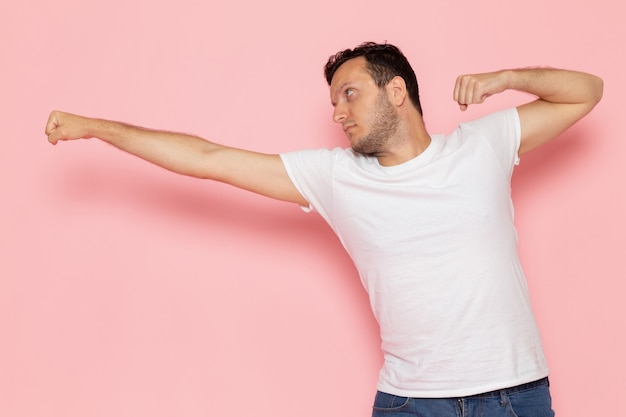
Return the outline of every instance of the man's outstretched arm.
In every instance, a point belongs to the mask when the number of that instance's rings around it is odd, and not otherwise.
[[[220,145],[195,136],[171,132],[151,130],[112,121],[85,117],[57,111],[53,111],[49,117],[45,131],[50,143],[56,144],[60,141],[97,138],[109,143],[120,149],[171,171],[190,176],[215,180],[270,197],[303,205],[309,205],[290,180],[279,155],[258,153]]]
[[[548,68],[532,68],[526,69],[506,70],[482,74],[464,75],[457,78],[454,93],[454,98],[464,111],[470,104],[482,103],[489,96],[511,89],[525,92],[535,95],[538,99],[518,107],[521,125],[521,136],[520,155],[542,145],[560,134],[591,111],[600,100],[603,92],[603,83],[601,79],[593,75],[581,72]]]

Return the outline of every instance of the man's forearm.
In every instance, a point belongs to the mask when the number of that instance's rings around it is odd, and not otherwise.
[[[486,98],[507,90],[517,90],[532,94],[547,102],[563,104],[585,104],[590,110],[602,98],[603,83],[601,79],[591,74],[566,70],[547,68],[528,68],[524,69],[513,69],[477,74],[468,74],[459,76],[456,81],[454,92],[454,100],[458,102],[463,111],[470,105],[482,103]]]
[[[114,121],[89,118],[60,112],[56,112],[51,116],[52,126],[48,126],[49,139],[53,144],[60,140],[70,140],[82,138],[97,138],[110,144],[124,151],[169,170],[187,175],[202,177],[208,177],[206,156],[212,151],[221,148],[221,146],[195,136],[179,133],[146,129]]]
[[[221,146],[193,135],[172,132],[153,130],[105,120],[94,120],[92,127],[93,136],[111,144],[118,148],[169,170],[183,174],[202,177],[207,176],[203,168],[207,168],[205,157],[212,151],[217,149]]]
[[[526,92],[535,95],[545,101],[553,103],[574,104],[580,104],[587,103],[595,105],[602,98],[603,83],[601,79],[593,75],[581,72],[548,68],[530,68],[524,69],[506,70],[502,72],[508,82],[506,88]]]

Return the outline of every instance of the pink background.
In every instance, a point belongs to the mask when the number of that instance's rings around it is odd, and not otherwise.
[[[392,2],[362,0],[299,2],[283,0],[212,3],[192,0],[30,1],[4,1],[0,7],[0,188],[3,202],[0,208],[0,416],[64,416],[368,416],[381,360],[377,331],[366,296],[350,262],[332,233],[316,215],[305,215],[295,206],[270,200],[219,184],[168,173],[95,140],[49,146],[42,131],[49,112],[53,108],[153,127],[193,133],[222,143],[267,152],[345,145],[342,133],[332,124],[328,92],[320,70],[330,54],[368,39],[398,44],[413,63],[421,85],[427,125],[434,132],[448,132],[458,122],[529,99],[509,92],[461,114],[450,96],[457,74],[520,66],[547,65],[593,72],[605,79],[605,97],[593,113],[554,142],[524,158],[514,178],[514,195],[523,259],[551,370],[556,414],[569,417],[616,415],[626,372],[624,235],[626,231],[624,183],[626,142],[622,131],[624,82],[623,47],[626,36],[620,2],[571,0]]]

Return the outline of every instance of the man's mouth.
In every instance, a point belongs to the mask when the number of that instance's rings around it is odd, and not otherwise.
[[[353,124],[348,124],[350,125],[345,125],[344,124],[343,129],[346,135],[350,133],[348,132],[356,126]]]

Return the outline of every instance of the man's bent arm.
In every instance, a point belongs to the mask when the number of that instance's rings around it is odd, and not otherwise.
[[[537,100],[518,107],[521,125],[521,135],[520,155],[544,144],[564,131],[591,111],[602,97],[603,83],[601,79],[593,75],[581,72],[548,68],[532,68],[528,69],[505,70],[489,73],[459,76],[455,87],[454,98],[463,110],[470,104],[481,103],[489,96],[510,89],[526,92],[538,96]]]
[[[270,197],[303,205],[308,204],[290,180],[280,157],[276,155],[253,152],[220,145],[192,135],[162,131],[156,131],[107,120],[89,118],[61,112],[55,111],[50,115],[46,128],[46,134],[50,143],[55,144],[62,140],[97,138],[109,143],[120,149],[166,169],[189,176],[212,179],[223,182]]]

